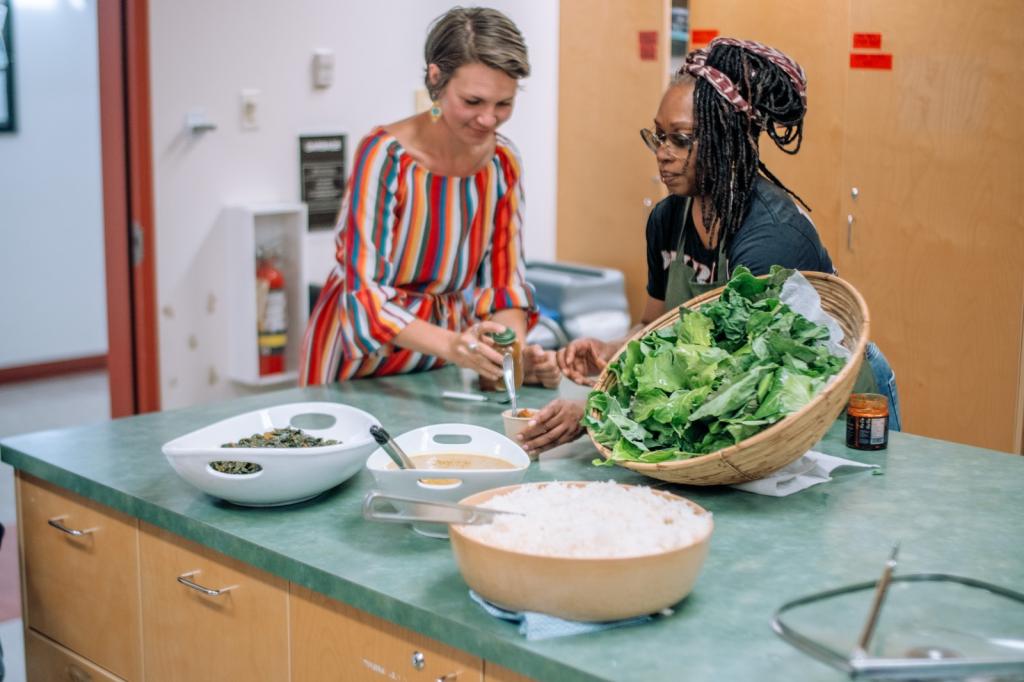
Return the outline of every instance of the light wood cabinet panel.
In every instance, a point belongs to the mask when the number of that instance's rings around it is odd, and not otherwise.
[[[25,663],[28,682],[117,682],[122,679],[101,668],[84,658],[29,629],[25,629]]]
[[[622,270],[633,317],[638,320],[646,298],[647,271],[646,267],[645,226],[651,206],[665,196],[654,155],[643,145],[638,130],[651,125],[668,78],[668,0],[560,0],[558,171],[556,255],[561,260]],[[657,32],[656,59],[641,60],[639,32]]]
[[[25,592],[25,619],[28,626],[125,679],[142,679],[138,553],[138,531],[135,519],[24,474],[19,474],[19,496]],[[51,521],[66,528],[68,533],[51,525]],[[78,537],[69,532],[83,532]]]
[[[190,680],[265,680],[275,682],[288,679],[288,593],[285,581],[150,525],[141,523],[141,565],[143,616],[143,646],[146,677],[150,682]],[[177,581],[181,576],[209,589],[223,591],[218,595],[204,594]]]
[[[882,51],[893,55],[893,70],[848,70],[848,110],[844,159],[843,213],[854,217],[848,247],[838,250],[840,273],[859,289],[870,306],[873,338],[881,345],[896,369],[907,430],[927,436],[1002,450],[1014,449],[1021,430],[1018,400],[1024,303],[1024,215],[1021,211],[1024,131],[1018,119],[1024,102],[1019,86],[1024,80],[1024,3],[1014,0],[960,3],[919,0],[859,0],[851,3],[851,30],[882,34]]]
[[[484,661],[484,682],[534,682],[533,678],[530,678],[493,663]]]
[[[482,661],[478,658],[299,586],[292,583],[290,601],[292,648],[292,679],[303,682],[380,680],[474,682],[482,681]],[[422,663],[417,669],[416,660]]]
[[[871,311],[871,333],[896,370],[905,431],[1000,450],[1021,451],[1024,426],[1024,214],[1020,210],[1024,172],[1024,129],[1015,121],[1024,99],[1016,85],[1023,80],[1024,5],[1016,0],[994,0],[980,4],[907,0],[898,3],[884,0],[781,0],[777,4],[746,0],[691,0],[691,27],[766,42],[795,56],[808,74],[808,114],[804,147],[796,157],[783,158],[767,144],[761,146],[769,167],[814,208],[812,216],[840,274],[863,294]],[[892,69],[851,69],[850,53],[892,55]],[[880,34],[881,48],[853,48],[853,33]]]

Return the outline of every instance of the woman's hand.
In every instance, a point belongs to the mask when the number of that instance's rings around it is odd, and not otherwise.
[[[576,439],[584,431],[581,423],[584,413],[584,402],[564,399],[556,399],[539,411],[523,431],[516,436],[528,453],[539,453],[556,446]]]
[[[590,338],[575,339],[563,348],[558,350],[556,357],[558,365],[567,378],[578,384],[592,386],[596,383],[596,377],[604,368],[616,349],[614,345]]]
[[[562,375],[557,362],[555,351],[546,351],[538,344],[527,346],[523,353],[525,379],[523,383],[532,384],[540,384],[547,388],[558,388]]]
[[[485,321],[474,325],[464,332],[451,332],[443,359],[460,367],[472,370],[494,381],[500,381],[502,377],[502,365],[503,355],[493,348],[493,340],[484,334],[503,332],[507,327],[495,322]]]

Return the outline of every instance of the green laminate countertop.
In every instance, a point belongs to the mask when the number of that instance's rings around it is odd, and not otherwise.
[[[1024,458],[895,432],[886,451],[865,452],[846,449],[843,425],[839,421],[815,449],[879,466],[880,476],[863,469],[839,469],[834,480],[780,499],[729,489],[667,486],[624,469],[591,467],[596,452],[586,439],[563,449],[563,456],[532,463],[526,480],[608,480],[655,483],[692,499],[714,513],[716,526],[708,558],[693,593],[668,616],[643,625],[528,643],[512,624],[487,616],[468,596],[447,542],[420,536],[404,526],[368,523],[359,516],[362,499],[373,483],[366,471],[309,502],[278,508],[241,508],[210,497],[178,478],[160,451],[163,443],[202,426],[261,407],[290,402],[324,400],[351,404],[376,415],[394,435],[430,423],[458,421],[501,430],[500,404],[441,400],[442,389],[466,389],[464,376],[455,369],[275,392],[227,402],[114,420],[94,425],[10,437],[1,442],[2,459],[16,468],[341,601],[540,680],[841,680],[845,676],[797,651],[772,632],[768,624],[774,611],[787,600],[835,587],[876,579],[893,543],[901,540],[900,573],[943,572],[989,581],[1020,591],[1024,584],[1024,506],[1018,502],[1024,480]],[[539,408],[555,393],[527,387],[520,403]]]

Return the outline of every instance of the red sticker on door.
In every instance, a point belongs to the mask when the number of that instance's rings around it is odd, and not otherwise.
[[[867,69],[892,70],[893,66],[893,55],[888,53],[867,54],[857,53],[850,53],[850,69]]]
[[[693,29],[691,35],[691,41],[692,45],[703,45],[709,43],[721,33],[716,29]]]
[[[639,31],[638,36],[640,59],[643,61],[657,61],[657,55],[658,31]]]
[[[880,49],[882,45],[882,35],[879,33],[853,33],[853,48],[858,49]]]

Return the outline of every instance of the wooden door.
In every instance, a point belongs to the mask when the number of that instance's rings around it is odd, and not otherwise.
[[[651,125],[668,78],[669,16],[668,0],[562,0],[560,4],[559,55],[559,99],[557,227],[556,252],[558,260],[623,270],[633,318],[639,319],[646,296],[645,224],[651,206],[664,196],[653,155],[643,145],[638,130]],[[654,31],[653,55],[648,51],[642,60],[641,41],[651,38]]]
[[[146,678],[152,682],[188,680],[265,680],[269,682],[288,679],[288,601],[287,582],[243,563],[190,542],[143,522],[140,545],[143,617],[143,649]],[[179,581],[181,576],[197,585],[192,588]]]
[[[1021,430],[1019,399],[1024,298],[1024,216],[1021,212],[1024,135],[1019,119],[1024,99],[1019,85],[1024,81],[1024,4],[1016,0],[991,0],[982,3],[940,2],[933,0],[857,0],[851,3],[851,31],[881,34],[881,48],[856,52],[892,55],[892,69],[849,69],[842,198],[843,216],[852,218],[849,236],[833,254],[842,275],[862,291],[871,311],[872,335],[896,368],[906,430],[928,436],[1003,450],[1018,449]]]
[[[690,24],[692,36],[712,34],[760,42],[781,50],[799,63],[805,71],[808,84],[808,106],[801,149],[795,156],[780,152],[766,135],[761,135],[760,156],[772,172],[811,207],[811,217],[829,253],[835,252],[843,235],[840,229],[840,199],[842,140],[845,111],[845,79],[849,40],[848,17],[848,0],[778,0],[769,3],[750,0],[690,0]],[[707,43],[698,43],[693,47],[704,47]]]
[[[101,137],[108,341],[107,363],[112,418],[160,409],[156,309],[155,246],[149,92],[148,3],[125,0],[112,0],[97,3]]]

